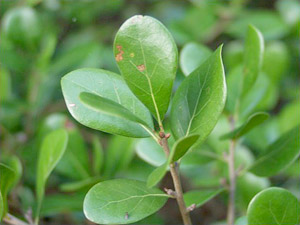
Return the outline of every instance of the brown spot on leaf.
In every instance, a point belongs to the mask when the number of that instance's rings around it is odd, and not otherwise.
[[[139,65],[137,67],[139,71],[143,72],[145,69],[145,65],[143,64]]]
[[[117,45],[116,48],[117,48],[119,52],[116,56],[117,57],[115,57],[117,62],[121,61],[122,59],[123,61],[123,57],[124,51],[122,50],[122,46],[121,45]]]
[[[133,57],[136,55],[134,53],[130,53],[130,57],[134,58]]]

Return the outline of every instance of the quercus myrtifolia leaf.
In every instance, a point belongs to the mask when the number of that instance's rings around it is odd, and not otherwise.
[[[91,221],[100,224],[124,224],[133,223],[142,219],[154,213],[162,207],[168,199],[168,195],[157,189],[147,187],[146,183],[137,180],[121,179],[114,179],[116,180],[104,181],[99,183],[92,187],[87,194],[84,201],[84,215]]]
[[[178,54],[176,45],[169,31],[157,20],[148,16],[137,15],[130,18],[122,25],[116,35],[114,43],[114,53],[119,68],[128,86],[131,90],[148,108],[160,124],[163,119],[168,108],[172,90],[173,83],[176,75]]]
[[[280,225],[291,224],[295,224],[295,225],[300,223],[300,204],[297,198],[290,192],[282,188],[272,187],[262,191],[255,196],[250,203],[247,211],[248,223],[250,225],[257,225],[276,224]]]
[[[10,190],[11,189],[14,182],[15,177],[15,173],[12,168],[9,167],[1,163],[0,164],[0,220],[1,222],[3,217],[4,217],[8,210],[7,197],[7,195]]]
[[[37,166],[36,190],[37,200],[36,222],[37,222],[41,208],[45,190],[46,183],[49,176],[59,161],[62,157],[66,149],[68,140],[68,136],[67,132],[63,129],[59,129],[54,131],[53,131],[46,136],[43,141],[40,149]]]
[[[296,161],[300,154],[300,126],[297,126],[292,129],[283,134],[283,135],[274,142],[264,151],[262,153],[258,158],[256,162],[254,163],[250,169],[251,172],[259,176],[271,176],[275,175],[286,168],[294,162]]]

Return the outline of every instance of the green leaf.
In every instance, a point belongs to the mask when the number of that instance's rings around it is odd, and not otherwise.
[[[100,182],[101,179],[98,177],[91,177],[78,181],[73,182],[65,183],[59,186],[59,189],[64,192],[72,192],[80,190],[84,188],[90,187],[94,185],[99,182]]]
[[[104,158],[104,154],[103,149],[101,143],[97,137],[95,136],[94,135],[92,143],[93,149],[92,147],[93,155],[93,171],[94,175],[100,175],[102,167],[103,167]]]
[[[221,140],[228,139],[237,139],[239,138],[250,131],[254,128],[262,123],[269,118],[269,114],[262,112],[257,112],[249,117],[247,121],[242,125],[234,130],[220,137]]]
[[[15,172],[9,167],[1,163],[0,164],[0,190],[1,194],[0,209],[0,221],[2,221],[2,219],[5,215],[8,209],[7,196],[7,195],[13,184],[15,180]]]
[[[155,140],[151,138],[146,138],[148,139],[142,139],[137,142],[136,147],[136,152],[139,157],[146,162],[153,166],[157,167],[165,163],[166,161],[166,157],[164,152],[162,148]]]
[[[171,152],[169,156],[168,161],[169,164],[177,161],[183,157],[188,151],[196,142],[199,139],[200,135],[196,135],[198,134],[194,135],[191,135],[178,139],[173,146]]]
[[[152,128],[153,126],[151,115],[144,105],[134,96],[125,83],[121,76],[108,71],[96,69],[80,69],[72,72],[63,77],[61,83],[63,92],[67,107],[74,118],[80,123],[93,129],[99,130],[110,133],[120,135],[136,137],[148,137],[149,133],[139,124],[131,123],[131,126],[127,126],[118,119],[118,121],[112,121],[112,117],[104,113],[100,113],[98,111],[85,106],[79,99],[79,94],[82,92],[88,92],[110,100],[121,105],[137,117],[146,122],[147,126]]]
[[[201,206],[219,194],[224,191],[224,188],[219,188],[221,189],[213,190],[197,190],[186,192],[184,195],[184,200],[187,206],[189,206],[195,203],[197,208]]]
[[[92,222],[100,224],[124,224],[133,223],[142,219],[158,211],[165,203],[168,197],[168,196],[158,189],[148,188],[144,182],[134,180],[122,179],[116,179],[99,183],[92,187],[87,194],[84,201],[84,214]]]
[[[116,35],[114,43],[114,53],[119,68],[127,84],[132,91],[147,107],[160,123],[161,123],[168,108],[172,90],[173,82],[175,78],[177,67],[177,47],[171,35],[165,27],[157,20],[148,16],[137,15],[130,18],[120,28]]]
[[[216,124],[224,108],[226,97],[226,87],[224,70],[221,55],[221,51],[222,47],[219,47],[204,63],[187,77],[181,84],[175,94],[172,105],[171,114],[171,129],[176,139],[193,134],[199,134],[200,136],[198,140],[199,143],[204,141]]]
[[[147,126],[146,122],[143,121],[132,113],[127,109],[121,105],[109,99],[101,97],[97,95],[90,93],[86,92],[82,92],[81,94],[80,92],[79,98],[83,104],[92,109],[107,117],[112,121],[114,127],[114,123],[119,124],[128,129],[133,129],[137,126],[145,127]]]
[[[295,225],[300,223],[300,205],[298,200],[293,194],[286,190],[282,188],[273,187],[264,190],[259,193],[254,197],[250,203],[247,211],[248,223],[250,225],[260,225],[273,224],[282,225],[291,224]]]
[[[11,77],[8,71],[7,71],[2,68],[1,67],[0,74],[1,72],[0,81],[0,99],[1,103],[2,101],[10,99],[12,94],[12,90]]]
[[[263,53],[264,49],[264,42],[263,37],[259,30],[258,30],[254,27],[250,25],[248,28],[247,34],[245,42],[244,66],[243,71],[243,95],[249,91],[254,84],[256,80],[262,66]]]
[[[148,177],[147,182],[147,187],[151,188],[152,187],[158,184],[160,181],[165,175],[168,169],[168,163],[165,163],[155,169]]]
[[[187,76],[202,64],[212,53],[212,52],[209,48],[204,45],[198,44],[199,43],[190,42],[183,47],[180,53],[180,66],[183,73]]]
[[[286,168],[290,165],[299,157],[300,153],[300,126],[296,126],[296,127],[285,133],[272,144],[261,154],[257,160],[250,169],[251,172],[259,176],[272,176],[278,173]]]
[[[60,129],[53,131],[46,136],[43,141],[39,154],[37,167],[36,190],[37,198],[37,202],[38,208],[37,206],[36,218],[38,218],[41,205],[44,195],[45,188],[46,182],[50,174],[53,170],[59,161],[62,157],[66,149],[68,141],[68,136],[67,132],[63,129]]]

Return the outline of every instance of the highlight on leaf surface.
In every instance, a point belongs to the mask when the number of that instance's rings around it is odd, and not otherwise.
[[[164,205],[169,196],[158,189],[147,187],[146,183],[137,180],[121,179],[115,179],[101,182],[92,187],[87,194],[84,201],[84,215],[91,221],[98,224],[127,224],[136,222],[156,212]]]
[[[149,16],[135,15],[123,23],[116,35],[114,43],[114,50],[115,58],[122,75],[130,89],[137,97],[151,112],[160,124],[167,112],[171,96],[173,83],[176,75],[178,55],[176,45],[171,34],[161,22]]]

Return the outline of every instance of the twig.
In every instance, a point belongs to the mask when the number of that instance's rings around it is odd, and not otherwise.
[[[7,213],[5,217],[3,219],[4,222],[11,225],[29,225],[29,224],[23,221],[12,215],[8,213]]]
[[[189,211],[188,211],[183,198],[183,193],[180,178],[178,168],[179,168],[179,164],[176,162],[171,164],[170,165],[170,170],[174,185],[176,194],[176,198],[179,208],[183,221],[184,225],[192,225],[189,213]],[[169,135],[166,136],[164,132],[162,130],[159,134],[159,135],[161,139],[160,143],[165,152],[167,156],[169,155],[170,151],[169,147],[168,142]]]

